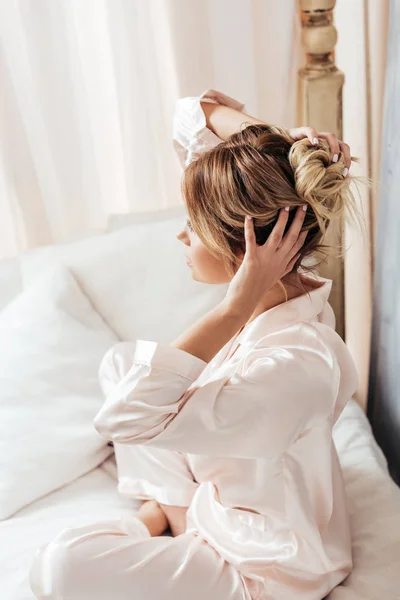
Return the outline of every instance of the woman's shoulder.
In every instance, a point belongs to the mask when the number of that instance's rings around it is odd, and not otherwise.
[[[327,326],[316,320],[299,320],[282,327],[271,332],[263,333],[262,331],[259,338],[249,351],[259,354],[264,352],[268,354],[274,348],[274,352],[284,350],[286,354],[300,358],[311,357],[317,357],[326,361],[330,364],[332,363],[332,357],[335,353],[332,343],[331,336],[327,335]],[[339,335],[335,332],[335,336]]]
[[[260,381],[263,377],[263,365],[274,363],[276,372],[296,383],[299,394],[303,386],[319,385],[321,390],[325,388],[328,395],[332,392],[334,396],[339,398],[341,408],[336,407],[335,411],[339,414],[347,400],[356,393],[359,383],[357,369],[349,348],[337,332],[325,323],[315,321],[300,321],[278,331],[261,337],[251,349],[247,357],[247,363],[250,369],[248,373],[256,374]]]

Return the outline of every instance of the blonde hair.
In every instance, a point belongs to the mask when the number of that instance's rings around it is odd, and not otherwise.
[[[181,187],[191,225],[210,253],[223,261],[228,274],[233,277],[239,265],[236,250],[245,251],[244,219],[247,214],[253,217],[257,244],[264,244],[272,230],[283,207],[290,206],[289,217],[285,233],[296,213],[295,207],[306,203],[308,207],[302,230],[309,231],[291,274],[297,272],[299,266],[306,257],[320,253],[324,257],[312,267],[301,266],[309,271],[322,263],[333,247],[325,245],[322,241],[331,221],[342,218],[347,213],[353,223],[355,216],[362,227],[362,219],[357,207],[352,188],[353,177],[341,174],[345,165],[342,155],[336,163],[332,163],[328,144],[323,138],[316,147],[306,138],[294,142],[285,128],[260,124],[251,124],[208,151],[201,154],[198,159],[189,164],[182,177]],[[339,239],[337,256],[343,256],[343,245]]]

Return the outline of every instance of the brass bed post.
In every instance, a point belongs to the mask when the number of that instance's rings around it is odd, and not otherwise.
[[[337,33],[333,23],[333,10],[337,0],[299,0],[301,14],[302,34],[302,45],[306,54],[306,64],[299,72],[299,112],[298,119],[300,125],[310,125],[318,131],[332,131],[342,140],[342,91],[344,80],[344,75],[334,64],[334,49],[337,39]],[[333,280],[332,290],[329,300],[336,317],[336,330],[343,340],[345,335],[344,308],[344,260],[330,256],[319,268],[320,275]],[[323,243],[336,246],[343,234],[343,220],[331,223]]]

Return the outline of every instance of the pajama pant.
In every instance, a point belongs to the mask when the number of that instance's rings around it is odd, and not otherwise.
[[[224,558],[218,552],[192,523],[183,534],[173,537],[167,535],[151,537],[147,527],[135,516],[62,530],[55,539],[37,551],[30,572],[31,589],[38,600],[253,600],[263,598],[262,584],[245,576]],[[130,446],[122,451],[118,469],[122,488],[126,492],[146,499],[145,485],[153,485],[150,496],[164,504],[182,505],[181,500],[187,497],[189,509],[187,515],[189,524],[191,498],[196,498],[202,484],[193,481],[184,456],[180,453],[141,446]]]

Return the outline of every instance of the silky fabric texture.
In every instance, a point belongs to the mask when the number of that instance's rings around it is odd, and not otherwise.
[[[335,318],[328,300],[333,281],[317,276],[302,276],[305,282],[319,287],[260,314],[231,339],[209,363],[180,349],[148,340],[118,342],[106,352],[99,369],[99,379],[106,399],[94,422],[96,429],[115,444],[120,492],[140,499],[153,498],[164,504],[187,506],[187,529],[181,536],[148,538],[141,527],[114,522],[67,530],[37,554],[31,572],[32,588],[37,598],[99,599],[142,598],[208,598],[212,600],[244,598],[271,600],[321,600],[348,575],[352,567],[350,530],[341,470],[332,437],[332,427],[359,385],[355,366],[345,343],[334,330]],[[244,109],[244,105],[213,89],[198,97],[179,100],[174,120],[174,142],[183,167],[221,140],[206,128],[201,98]]]

